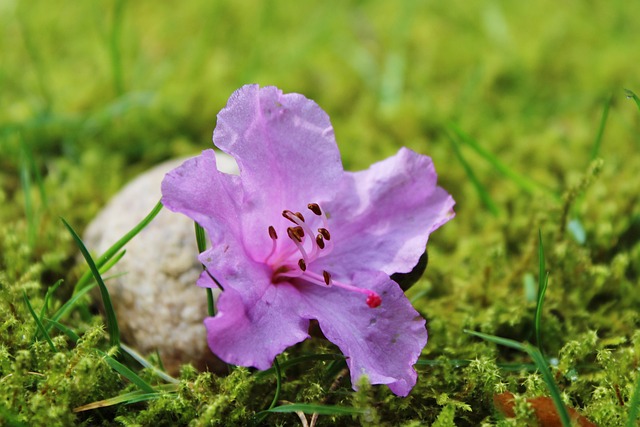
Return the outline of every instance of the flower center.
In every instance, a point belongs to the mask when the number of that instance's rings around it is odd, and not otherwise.
[[[333,279],[331,273],[325,270],[320,272],[314,271],[313,264],[316,260],[330,253],[333,248],[333,243],[325,214],[317,203],[311,203],[307,206],[313,215],[310,220],[306,220],[302,213],[285,210],[281,213],[284,217],[293,224],[286,229],[287,239],[279,239],[274,226],[269,226],[268,231],[269,235],[272,240],[272,248],[264,262],[272,267],[273,272],[272,283],[276,284],[294,279],[301,280],[318,286],[329,287],[335,286],[347,290],[365,295],[367,305],[372,308],[378,307],[382,302],[381,298],[376,292],[366,289],[356,287]]]

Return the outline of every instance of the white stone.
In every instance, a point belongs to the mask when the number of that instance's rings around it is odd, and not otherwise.
[[[208,348],[203,320],[208,315],[206,291],[196,286],[196,281],[202,269],[197,260],[197,250],[193,221],[186,217],[163,208],[156,218],[125,246],[126,254],[104,277],[110,277],[106,282],[116,313],[123,341],[144,355],[158,351],[168,373],[175,374],[182,363],[191,363],[200,369],[217,369],[220,363]],[[92,253],[101,254],[143,219],[161,198],[161,181],[166,173],[183,163],[184,158],[165,162],[140,175],[122,189],[93,220],[85,231],[84,242]],[[227,173],[238,173],[237,165],[229,155],[216,152],[218,169]]]

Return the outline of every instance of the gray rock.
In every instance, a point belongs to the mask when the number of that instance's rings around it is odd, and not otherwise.
[[[164,208],[152,222],[125,246],[126,254],[105,276],[111,278],[106,281],[118,320],[123,341],[143,354],[148,354],[158,351],[168,373],[175,374],[182,363],[191,363],[198,368],[215,370],[221,365],[208,348],[203,320],[207,315],[206,292],[195,284],[202,268],[197,259],[197,249],[193,222],[187,217]],[[161,198],[161,182],[165,174],[182,163],[184,158],[163,163],[142,174],[124,187],[97,216],[86,229],[84,240],[87,247],[95,254],[101,254],[146,216]],[[228,173],[238,173],[236,162],[228,155],[217,153],[218,169]]]

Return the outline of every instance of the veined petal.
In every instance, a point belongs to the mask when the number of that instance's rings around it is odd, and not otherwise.
[[[416,264],[423,253],[430,233],[452,218],[454,201],[449,194],[437,185],[437,176],[430,158],[402,147],[396,155],[373,165],[367,170],[354,173],[346,173],[336,197],[323,205],[330,216],[329,224],[334,245],[332,253],[321,260],[323,269],[343,275],[358,269],[371,269],[383,271],[388,274],[409,272]]]
[[[239,166],[245,205],[260,212],[260,216],[249,216],[243,219],[243,227],[247,236],[258,236],[266,234],[265,219],[275,221],[284,209],[301,210],[314,200],[331,198],[341,179],[343,172],[340,155],[335,141],[334,132],[328,116],[316,103],[299,94],[284,94],[276,87],[261,88],[257,85],[247,85],[233,93],[226,106],[218,115],[217,125],[213,135],[215,145],[235,158]]]
[[[242,198],[242,189],[240,184],[239,177],[218,171],[216,165],[215,152],[211,149],[203,151],[200,155],[187,160],[179,167],[167,173],[162,183],[162,202],[164,206],[175,212],[183,213],[198,223],[210,233],[210,237],[216,241],[221,240],[215,237],[228,231],[238,234],[238,223],[237,218],[240,212],[239,203]]]
[[[394,393],[400,396],[406,396],[415,384],[417,375],[413,367],[427,341],[427,332],[425,328],[425,321],[412,306],[398,285],[382,272],[359,272],[353,278],[352,285],[369,289],[378,293],[383,300],[378,308],[370,308],[362,295],[334,287],[322,287],[315,285],[308,285],[300,289],[304,301],[303,316],[318,320],[321,330],[327,338],[338,346],[346,357],[351,375],[352,384],[356,385],[361,375],[366,375],[371,384],[387,384]]]
[[[290,285],[283,283],[276,286],[258,286],[262,291],[261,295],[242,293],[232,290],[225,290],[219,297],[217,306],[218,312],[216,316],[205,319],[209,347],[219,357],[226,362],[242,366],[252,366],[262,370],[268,369],[272,364],[274,357],[290,346],[302,341],[308,337],[309,321],[298,314],[296,299],[300,299],[299,292]]]

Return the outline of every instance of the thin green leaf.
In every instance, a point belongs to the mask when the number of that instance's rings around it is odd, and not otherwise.
[[[101,355],[105,358],[105,360],[112,368],[130,381],[143,391],[149,393],[153,393],[157,391],[154,388],[140,377],[137,374],[114,358],[102,351],[98,350]]]
[[[276,372],[276,390],[274,394],[274,397],[268,409],[269,410],[274,408],[276,404],[279,399],[281,389],[281,385],[282,379],[280,366],[278,361],[277,358],[274,358],[274,365]]]
[[[256,425],[261,424],[264,419],[268,416],[268,411],[274,408],[279,399],[280,394],[281,390],[281,386],[282,378],[280,366],[277,358],[274,358],[274,366],[276,374],[276,389],[271,403],[266,411],[262,411],[257,414],[256,415],[254,420]]]
[[[320,415],[353,415],[365,413],[364,409],[349,407],[329,405],[311,404],[307,404],[293,403],[295,404],[290,404],[278,406],[263,412],[278,413],[284,413],[301,412],[309,414],[316,413]]]
[[[196,241],[199,254],[206,250],[206,239],[204,229],[196,222],[194,222],[195,229]],[[215,304],[212,289],[206,288],[208,312],[209,316],[215,316]],[[203,270],[205,267],[203,264]]]
[[[456,368],[468,367],[472,360],[458,359],[451,359],[447,360],[437,359],[430,360],[424,359],[420,359],[416,362],[416,366],[433,366],[452,365]],[[496,363],[496,366],[502,370],[512,372],[527,371],[531,372],[536,370],[536,366],[531,363],[523,363],[515,362],[513,363]]]
[[[530,356],[537,366],[549,390],[552,399],[564,427],[571,427],[572,423],[567,409],[562,400],[560,392],[552,374],[548,366],[548,363],[539,349],[529,344],[524,343],[525,350]]]
[[[44,318],[46,320],[53,326],[55,327],[66,335],[75,343],[77,343],[77,342],[80,338],[74,331],[58,322],[54,321],[50,319]]]
[[[23,150],[22,150],[20,170],[20,181],[24,197],[24,201],[25,217],[27,221],[27,240],[31,248],[35,247],[36,238],[37,222],[35,217],[35,213],[31,188],[31,175],[28,164],[27,157],[28,150],[26,142],[23,138],[22,143]]]
[[[57,348],[56,348],[51,339],[51,338],[45,329],[40,319],[35,312],[25,291],[23,289],[23,298],[25,303],[35,322],[36,322],[37,328],[42,334],[45,339],[48,343],[50,347],[53,352],[58,352]]]
[[[465,329],[462,332],[479,337],[483,339],[497,344],[516,349],[521,351],[526,352],[525,347],[521,343],[514,340],[509,339],[495,336]]]
[[[563,426],[567,427],[571,427],[571,421],[567,410],[561,398],[560,392],[549,368],[546,360],[538,348],[527,343],[522,344],[516,341],[504,338],[468,330],[464,330],[464,332],[484,339],[491,342],[519,350],[528,354],[533,360],[547,385],[552,399],[560,417]]]
[[[137,361],[144,367],[148,369],[161,378],[169,383],[178,384],[180,381],[172,377],[165,372],[155,366],[142,356],[133,349],[122,343],[121,342],[121,347],[123,351],[124,351],[132,357]]]
[[[81,298],[95,287],[97,284],[96,282],[85,287],[81,290],[73,295],[70,299],[65,302],[51,318],[48,322],[56,322],[62,318],[65,314],[69,312],[78,301]],[[49,331],[54,324],[48,323],[45,330]]]
[[[637,427],[636,421],[638,417],[638,413],[640,409],[640,375],[637,375],[637,377],[634,392],[631,399],[629,403],[630,408],[628,412],[628,416],[626,426],[629,427]]]
[[[163,395],[163,392],[157,392],[149,393],[138,390],[103,400],[94,402],[74,408],[72,412],[79,412],[121,404],[131,404],[155,399]]]
[[[454,136],[451,135],[451,131],[446,133],[449,138],[455,154],[470,180],[484,205],[487,207],[494,216],[498,216],[500,212],[499,209],[492,199],[488,192],[476,176],[468,162],[464,158],[460,149],[459,144]]]
[[[625,93],[626,97],[634,100],[639,110],[640,110],[640,98],[632,91],[628,89],[625,89]]]
[[[106,285],[105,285],[96,265],[84,244],[80,238],[70,225],[61,217],[63,223],[70,233],[75,241],[87,263],[99,287],[107,319],[107,327],[110,337],[110,345],[119,347],[120,343],[120,334],[114,309]]]
[[[534,194],[539,190],[543,190],[557,198],[560,198],[552,190],[527,177],[516,172],[501,161],[492,153],[487,150],[480,144],[460,129],[458,125],[454,123],[450,123],[449,128],[456,134],[458,138],[491,164],[495,170],[512,181],[524,191],[530,194]]]
[[[312,354],[310,355],[305,355],[294,358],[281,363],[280,366],[281,370],[284,370],[292,366],[302,363],[310,361],[318,360],[323,361],[331,361],[335,360],[344,359],[344,356],[340,354]],[[255,374],[258,379],[272,375],[275,371],[275,366],[264,371],[260,371]]]
[[[96,265],[100,268],[115,255],[134,237],[152,221],[163,208],[163,204],[159,201],[148,215],[139,223],[115,243],[96,260]],[[76,285],[74,289],[74,294],[78,292],[86,286],[92,277],[92,272],[89,270],[85,272]]]
[[[598,130],[594,143],[592,150],[590,162],[594,160],[598,157],[600,151],[601,145],[602,140],[607,121],[612,99],[612,95],[610,95],[605,101]]]
[[[49,301],[51,296],[58,288],[63,282],[63,279],[59,279],[59,280],[55,282],[52,286],[48,287],[43,304],[42,308],[41,308],[39,317],[42,319],[45,315],[47,310],[48,310]]]
[[[542,239],[541,230],[539,230],[539,249],[538,253],[539,257],[538,291],[538,293],[534,321],[534,328],[536,339],[536,343],[539,348],[542,348],[541,329],[541,323],[543,304],[548,282],[549,274],[546,269],[546,265],[543,242]]]

